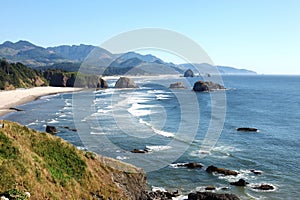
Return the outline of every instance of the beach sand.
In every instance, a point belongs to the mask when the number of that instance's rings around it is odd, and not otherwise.
[[[37,99],[42,96],[53,94],[61,93],[74,92],[82,90],[82,88],[78,88],[58,87],[36,87],[27,89],[22,88],[14,90],[4,91],[0,91],[0,116],[2,116],[14,110],[8,109],[10,108],[27,103],[28,102],[33,101]]]

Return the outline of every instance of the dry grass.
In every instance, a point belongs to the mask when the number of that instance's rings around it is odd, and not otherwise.
[[[135,178],[139,177],[143,172],[135,167],[107,158],[97,156],[89,152],[80,151],[70,144],[59,138],[52,135],[31,130],[19,124],[7,121],[0,121],[0,124],[4,124],[4,128],[0,128],[0,194],[12,190],[23,192],[29,191],[31,195],[31,199],[122,199],[128,199],[125,193],[114,180],[114,174],[132,173],[137,175]]]

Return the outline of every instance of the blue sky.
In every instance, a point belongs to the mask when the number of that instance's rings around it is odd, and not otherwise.
[[[153,0],[149,1],[133,0],[105,0],[84,1],[58,0],[45,1],[35,0],[14,0],[6,1],[2,0],[1,5],[1,10],[0,14],[2,26],[0,33],[0,43],[9,40],[14,42],[22,39],[44,47],[66,44],[87,44],[98,45],[115,35],[135,29],[148,27],[163,28],[175,31],[185,35],[198,43],[207,53],[215,64],[251,69],[259,73],[272,74],[300,74],[300,1],[296,0],[190,0],[183,1],[175,0]],[[173,59],[167,57],[164,59]]]

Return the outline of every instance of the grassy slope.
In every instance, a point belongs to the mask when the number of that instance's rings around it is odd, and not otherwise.
[[[9,191],[16,190],[22,192],[29,191],[32,199],[126,199],[133,196],[132,191],[136,187],[143,190],[145,183],[145,175],[141,170],[129,165],[110,159],[96,156],[95,154],[78,150],[72,145],[57,137],[44,133],[37,132],[26,127],[13,122],[4,121],[0,121],[0,124],[4,124],[4,128],[0,128],[0,194]],[[118,167],[122,171],[117,170]]]

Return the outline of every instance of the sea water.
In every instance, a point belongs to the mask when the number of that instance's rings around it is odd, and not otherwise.
[[[195,191],[204,191],[206,186],[214,185],[217,192],[228,192],[237,194],[241,199],[298,199],[300,195],[300,182],[298,176],[300,172],[300,76],[264,76],[222,76],[223,83],[227,90],[210,93],[196,93],[191,90],[193,83],[202,78],[165,77],[155,78],[135,78],[136,83],[141,87],[137,89],[118,90],[110,88],[105,90],[93,91],[86,91],[74,94],[62,94],[46,96],[40,99],[18,107],[25,111],[11,113],[1,118],[18,122],[34,129],[45,131],[46,124],[56,126],[59,131],[57,135],[70,142],[80,148],[94,151],[144,168],[147,173],[147,179],[149,187],[162,187],[169,190],[180,190],[184,193]],[[204,169],[210,165],[238,171],[239,176],[225,176],[209,174]],[[204,165],[203,169],[190,169],[178,167],[176,163],[198,162]],[[260,191],[252,189],[253,185],[265,183],[272,185],[275,189],[271,191]],[[169,84],[180,80],[186,85],[186,89],[168,89]],[[229,182],[236,181],[241,178],[250,183],[247,187],[230,186]],[[237,127],[253,127],[258,128],[260,132],[236,132]],[[210,130],[216,130],[216,133],[211,133],[212,139],[217,144],[204,142],[207,135]],[[147,149],[148,153],[142,154],[134,154],[129,151],[134,149]],[[211,129],[212,124],[216,124],[222,128],[219,135],[218,129]],[[262,171],[262,175],[256,175],[251,172],[252,169]],[[214,96],[227,100],[220,105]],[[116,80],[112,79],[108,84],[113,85]],[[225,112],[219,116],[215,111]],[[203,151],[205,145],[209,145],[207,149]],[[70,130],[76,128],[77,132]]]

